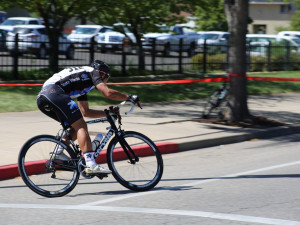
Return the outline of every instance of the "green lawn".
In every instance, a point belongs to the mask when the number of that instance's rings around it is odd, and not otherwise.
[[[119,91],[132,94],[138,94],[143,102],[154,102],[171,101],[193,99],[199,99],[208,97],[213,90],[221,84],[217,82],[210,83],[201,83],[179,84],[131,85],[111,85],[110,87]],[[9,112],[24,111],[37,110],[36,101],[36,97],[41,87],[0,87],[0,112]],[[292,92],[300,92],[300,82],[276,82],[254,81],[248,81],[248,93],[251,95],[257,95]],[[294,71],[292,72],[257,73],[248,73],[248,76],[273,77],[300,78],[300,72]],[[108,100],[101,96],[101,94],[94,89],[88,96],[90,105],[93,106],[97,105],[116,104],[116,102]],[[179,77],[173,78],[167,77],[169,78],[128,78],[120,80],[110,80],[110,82],[125,82],[147,80],[162,80],[185,79],[198,79],[200,77],[190,76],[185,78]]]

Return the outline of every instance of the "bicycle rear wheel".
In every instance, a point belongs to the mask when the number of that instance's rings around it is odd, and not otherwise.
[[[117,181],[125,187],[131,190],[136,191],[145,191],[151,189],[157,185],[161,178],[163,173],[163,160],[161,155],[156,145],[149,138],[144,135],[137,132],[132,131],[124,132],[123,137],[125,141],[135,153],[139,160],[134,160],[134,162],[130,162],[128,158],[120,144],[119,140],[115,136],[112,140],[109,145],[107,152],[107,159],[108,165],[113,175]]]
[[[65,143],[61,141],[61,145],[64,149],[63,153],[70,158],[68,160],[50,159],[59,142],[54,136],[46,135],[40,135],[32,138],[24,144],[19,154],[18,161],[18,167],[20,175],[27,186],[33,191],[40,195],[47,197],[60,197],[70,192],[76,185],[78,181],[80,173],[78,172],[76,158],[74,151]]]
[[[202,118],[207,119],[213,116],[220,117],[218,118],[223,119],[224,115],[224,111],[228,103],[227,96],[227,90],[218,89],[210,96],[205,105],[202,114]],[[220,95],[225,95],[223,96]]]
[[[205,104],[204,109],[202,113],[202,118],[206,119],[209,118],[211,113],[218,107],[219,101],[220,90],[215,90],[217,91],[214,91],[212,95],[209,98]]]

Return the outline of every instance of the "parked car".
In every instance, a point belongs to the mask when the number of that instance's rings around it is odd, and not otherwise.
[[[261,42],[276,41],[278,37],[277,35],[273,35],[261,34],[247,34],[246,37],[246,41],[249,42]]]
[[[205,41],[206,41],[207,47],[207,51],[211,53],[214,52],[214,53],[223,52],[227,52],[228,39],[230,35],[230,33],[229,32],[215,31],[209,31],[207,32],[201,32],[200,38],[199,38],[197,43],[200,51],[203,51]]]
[[[17,32],[19,37],[18,40],[18,50],[19,54],[28,53],[35,54],[37,58],[45,58],[50,50],[49,40],[46,34],[45,25],[21,25],[14,27],[13,31],[8,33],[7,38],[6,44],[9,52],[13,55],[16,53],[15,48],[15,41]],[[73,44],[66,36],[62,35],[59,38],[59,53],[66,55],[66,58],[73,59],[75,53]]]
[[[19,25],[42,25],[42,20],[37,18],[27,17],[11,17],[7,19],[2,23],[0,25],[0,29],[2,29],[8,31],[8,32],[13,30],[14,26]]]
[[[96,39],[97,41],[99,35],[108,31],[112,31],[112,27],[107,26],[95,25],[77,25],[70,35],[68,37],[74,44],[76,48],[90,48],[91,39],[94,37],[96,42]]]
[[[275,35],[257,34],[247,34],[246,37],[246,41],[249,42],[257,42],[255,43],[262,42],[269,42],[278,44],[282,44],[283,46],[288,45],[291,47],[293,47],[294,50],[300,48],[300,38],[299,38],[295,36],[285,36]]]
[[[108,50],[111,51],[115,51],[122,50],[123,45],[123,41],[125,37],[125,35],[119,32],[113,31],[109,31],[99,35],[97,39],[97,44],[98,49],[100,49],[102,53],[104,53]]]
[[[130,32],[128,28],[123,24],[121,23],[117,23],[119,24],[114,24],[114,28],[120,30],[126,34],[113,30],[108,30],[104,33],[100,33],[97,38],[98,49],[100,49],[103,53],[107,51],[118,51],[122,50],[123,46],[124,38],[127,36],[129,39],[130,44],[129,44],[128,48],[128,52],[130,52],[134,49],[136,41],[135,37],[132,32]]]
[[[262,56],[262,57],[267,55],[268,48],[275,45],[277,46],[281,46],[283,47],[288,46],[290,47],[290,51],[296,53],[300,53],[300,38],[295,37],[291,36],[280,36],[276,35],[256,34],[248,34],[247,33],[246,38],[247,43],[250,48],[251,55],[256,56]]]
[[[5,51],[6,49],[6,43],[7,31],[5,30],[0,29],[0,51]]]
[[[146,51],[151,51],[154,39],[156,44],[154,49],[158,52],[162,52],[164,56],[169,56],[171,51],[179,52],[180,48],[180,39],[184,40],[183,41],[182,50],[183,51],[187,52],[189,56],[194,55],[197,45],[197,41],[200,36],[198,33],[190,29],[183,27],[179,25],[176,25],[169,28],[161,26],[161,33],[148,33],[144,35],[143,44],[143,49]]]
[[[282,31],[277,34],[279,37],[293,37],[300,38],[300,31]]]

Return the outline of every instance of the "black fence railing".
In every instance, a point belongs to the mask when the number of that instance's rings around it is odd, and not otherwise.
[[[212,44],[206,41],[201,45],[197,45],[185,44],[183,38],[176,44],[160,45],[154,40],[149,44],[143,46],[144,69],[153,74],[162,74],[170,71],[178,73],[190,72],[199,73],[226,72],[228,68],[228,46],[223,44]],[[32,74],[44,73],[49,77],[53,72],[49,69],[49,60],[47,54],[51,50],[49,42],[37,40],[33,43],[16,37],[13,41],[0,42],[0,80],[20,79],[27,76],[31,77]],[[118,43],[119,46],[113,51],[104,50],[103,46],[92,40],[85,48],[77,48],[78,43],[62,42],[58,44],[61,47],[65,46],[64,50],[60,51],[58,63],[58,68],[89,65],[92,60],[97,59],[107,62],[115,72],[125,76],[133,71],[139,71],[140,67],[138,53],[140,51],[137,46]],[[297,46],[291,46],[287,44],[279,44],[268,42],[253,42],[247,44],[247,53],[248,71],[267,71],[296,70],[300,70],[300,48]]]

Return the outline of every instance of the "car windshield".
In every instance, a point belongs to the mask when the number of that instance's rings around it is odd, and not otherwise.
[[[98,31],[97,30],[96,28],[89,28],[80,27],[76,28],[75,34],[94,34]]]
[[[295,42],[296,42],[296,44],[300,46],[300,38],[296,38],[292,40]]]
[[[13,33],[26,34],[33,33],[33,29],[25,28],[14,28],[13,31]]]
[[[112,32],[113,30],[112,29],[107,27],[104,27],[100,29],[99,32],[99,33]]]
[[[13,26],[17,25],[21,25],[25,24],[25,21],[23,20],[16,20],[10,19],[12,20],[9,19],[5,21],[0,25]]]
[[[219,36],[218,34],[206,33],[205,33],[201,35],[199,39],[204,39],[217,40]]]

